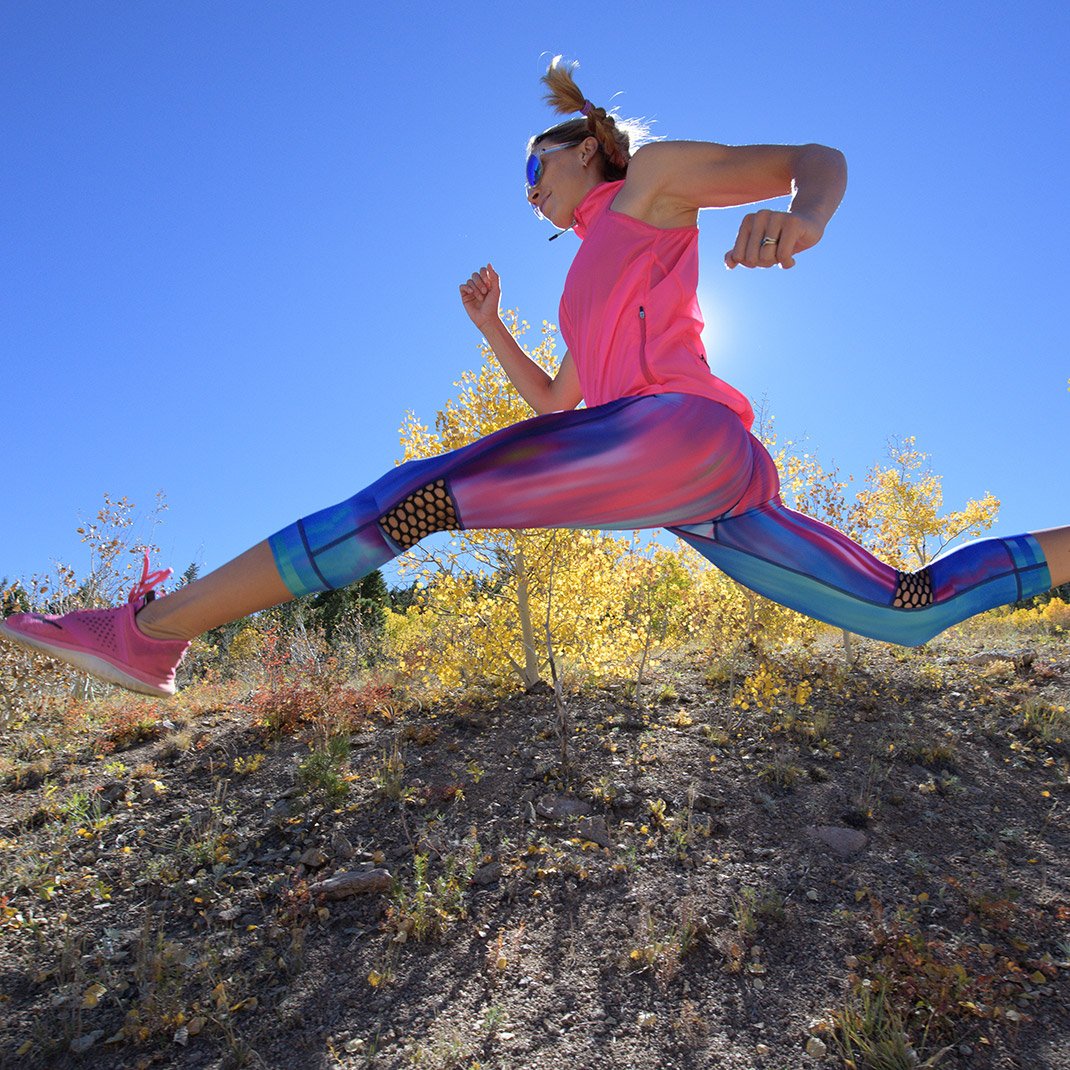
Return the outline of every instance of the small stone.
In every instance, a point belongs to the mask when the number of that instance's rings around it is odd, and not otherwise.
[[[657,1018],[656,1014],[649,1012],[639,1012],[637,1016],[637,1023],[640,1029],[645,1031],[649,1031],[653,1030],[656,1024]]]
[[[827,847],[832,854],[841,859],[845,860],[853,857],[863,850],[868,843],[868,839],[864,833],[856,829],[834,826],[818,826],[809,828],[805,831],[813,839]]]
[[[301,856],[300,863],[311,869],[320,868],[328,861],[328,857],[324,851],[317,847],[313,847],[305,851]]]
[[[706,793],[699,792],[694,795],[692,805],[692,809],[698,813],[711,813],[724,808],[724,801]]]
[[[329,899],[341,899],[356,895],[382,892],[387,890],[393,881],[389,870],[380,868],[364,871],[352,871],[340,873],[326,880],[314,883],[309,890],[312,895],[320,894]]]
[[[136,788],[140,802],[146,802],[152,800],[157,793],[151,781],[143,780],[138,782]]]
[[[365,1046],[365,1041],[360,1038],[355,1038],[346,1042],[344,1046],[345,1053],[352,1054],[362,1052]]]
[[[972,1046],[966,1043],[961,1043],[958,1048],[959,1053],[965,1057],[969,1057],[973,1055],[973,1050]]]
[[[535,805],[536,812],[539,816],[554,820],[560,820],[575,817],[591,815],[593,809],[590,804],[582,800],[560,795],[550,795],[542,796]]]
[[[755,1048],[756,1055],[763,1056],[770,1054],[771,1048],[767,1045],[763,1043],[757,1043]]]
[[[100,788],[100,795],[102,802],[109,804],[113,804],[126,795],[127,787],[125,783],[121,781],[112,781],[107,783]]]
[[[71,1041],[70,1046],[70,1051],[77,1055],[83,1054],[91,1048],[104,1034],[104,1030],[94,1030],[92,1032],[79,1037]]]
[[[331,849],[333,854],[340,859],[348,861],[354,857],[356,853],[351,843],[345,835],[336,831],[332,837],[331,844]]]
[[[472,878],[474,883],[481,886],[487,886],[499,880],[503,872],[503,868],[500,862],[495,861],[482,866],[476,870]]]
[[[805,1048],[807,1054],[816,1059],[823,1059],[827,1054],[827,1046],[823,1041],[816,1037],[810,1037],[807,1041]]]
[[[818,902],[820,899],[820,893],[815,889],[810,889],[805,893],[806,899],[812,902]]]
[[[602,847],[610,847],[612,843],[606,822],[602,817],[592,817],[579,820],[576,826],[576,832],[581,838],[597,844]]]

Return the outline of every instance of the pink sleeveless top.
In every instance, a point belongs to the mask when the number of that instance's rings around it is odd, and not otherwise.
[[[568,273],[560,306],[560,330],[575,363],[586,404],[591,407],[621,398],[671,392],[698,395],[720,402],[736,412],[749,430],[754,414],[746,397],[710,372],[700,334],[704,325],[696,294],[698,278],[698,227],[663,229],[615,211],[610,206],[624,181],[602,183],[589,192],[576,209],[574,231],[583,241]]]

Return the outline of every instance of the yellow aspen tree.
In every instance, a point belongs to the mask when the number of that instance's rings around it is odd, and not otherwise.
[[[871,551],[894,567],[901,569],[916,569],[924,566],[958,538],[977,538],[996,522],[1000,501],[989,492],[979,499],[969,499],[961,510],[942,513],[943,503],[942,477],[932,471],[927,454],[917,448],[915,436],[891,439],[888,449],[890,464],[874,466],[870,471],[850,513],[850,526]]]

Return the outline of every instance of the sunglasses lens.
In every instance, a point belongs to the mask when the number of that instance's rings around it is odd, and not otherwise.
[[[541,178],[543,168],[541,160],[539,156],[535,154],[530,154],[527,160],[526,169],[526,181],[529,188],[533,188],[537,185]]]

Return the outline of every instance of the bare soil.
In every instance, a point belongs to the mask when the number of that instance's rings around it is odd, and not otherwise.
[[[995,654],[970,638],[940,639],[917,653],[862,643],[860,665],[847,673],[833,640],[811,660],[812,695],[799,707],[796,676],[763,708],[732,705],[729,681],[697,655],[663,663],[635,703],[617,688],[571,698],[570,768],[562,767],[552,692],[462,702],[374,717],[351,737],[334,770],[346,778],[333,797],[308,764],[315,731],[270,740],[235,704],[159,707],[172,720],[129,749],[106,754],[91,734],[62,736],[59,722],[9,729],[1,740],[9,758],[0,819],[0,1066],[25,1068],[268,1067],[797,1068],[846,1065],[829,1017],[884,985],[908,1016],[913,1005],[935,1007],[907,1021],[921,1060],[943,1050],[942,1068],[1070,1069],[1070,751],[1058,710],[1070,705],[1070,641],[1032,639]],[[389,870],[390,889],[330,900],[315,885],[336,873]],[[425,884],[417,883],[416,856],[427,858]]]

